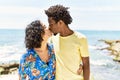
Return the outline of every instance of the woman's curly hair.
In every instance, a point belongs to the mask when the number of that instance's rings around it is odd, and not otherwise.
[[[62,6],[64,5],[56,5],[55,6],[51,6],[51,7],[47,9],[49,10],[45,10],[45,14],[49,17],[51,17],[55,20],[56,24],[59,20],[62,20],[66,25],[71,24],[72,20],[72,18],[69,13],[68,9],[70,8],[66,7]]]
[[[39,20],[36,20],[34,21],[27,26],[25,30],[25,45],[27,49],[38,48],[42,47],[41,46],[41,42],[43,41],[42,36],[44,33],[44,27]]]

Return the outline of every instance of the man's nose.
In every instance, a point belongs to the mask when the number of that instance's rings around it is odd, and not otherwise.
[[[51,32],[51,28],[49,27],[48,28]]]

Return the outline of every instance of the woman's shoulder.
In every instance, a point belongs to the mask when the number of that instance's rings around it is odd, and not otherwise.
[[[53,49],[53,44],[52,43],[48,43],[48,49]]]
[[[27,51],[23,53],[20,60],[24,60],[29,56],[31,55],[29,54],[34,54],[34,50],[32,49],[28,49],[30,50],[25,50]]]

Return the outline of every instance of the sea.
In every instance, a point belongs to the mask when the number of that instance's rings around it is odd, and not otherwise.
[[[75,30],[82,33],[87,36],[89,49],[90,55],[90,65],[91,73],[94,77],[94,80],[120,80],[120,63],[113,61],[113,56],[111,56],[109,51],[105,50],[100,50],[100,48],[104,48],[108,46],[103,42],[99,40],[120,40],[120,31],[103,31],[87,30]],[[25,35],[25,31],[22,29],[0,29],[0,64],[6,64],[14,62],[16,62],[18,63],[22,54],[24,54],[26,50],[25,48],[24,41]]]

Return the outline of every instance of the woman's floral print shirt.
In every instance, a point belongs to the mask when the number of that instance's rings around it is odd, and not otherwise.
[[[36,53],[34,49],[32,49],[28,50],[26,54],[24,54],[20,60],[19,73],[21,80],[55,80],[55,65],[56,63],[55,56],[53,48],[53,46],[49,44],[48,47],[49,60],[48,63],[46,63],[40,59],[40,58],[37,53]]]

